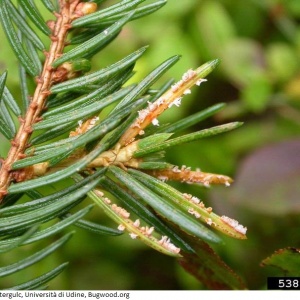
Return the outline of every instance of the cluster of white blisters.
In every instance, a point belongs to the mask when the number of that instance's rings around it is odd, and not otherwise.
[[[117,214],[123,218],[128,219],[130,217],[130,213],[125,210],[124,208],[120,207],[115,204],[112,204],[111,207],[113,211],[117,213]]]
[[[184,193],[183,194],[183,195],[186,199],[195,204],[199,204],[202,207],[204,207],[203,201],[202,203],[201,200],[198,198],[190,194]]]
[[[188,209],[188,213],[190,213],[190,214],[195,216],[196,218],[200,218],[201,216],[199,213],[192,208],[190,208]]]
[[[237,220],[235,220],[223,215],[220,219],[225,223],[229,225],[229,226],[233,228],[238,232],[244,234],[246,234],[247,230],[247,228],[240,224],[239,223]]]
[[[196,169],[196,171],[192,171],[190,167],[183,165],[180,169],[178,166],[174,166],[171,170],[171,172],[175,173],[174,176],[171,174],[161,174],[157,176],[157,178],[164,182],[168,180],[177,178],[178,181],[180,178],[181,182],[183,182],[189,184],[196,184],[194,183],[200,184],[200,183],[209,188],[211,183],[221,183],[227,185],[225,186],[230,186],[229,178],[226,176],[208,173],[204,173],[199,170],[201,169]],[[183,173],[180,176],[179,173]]]
[[[172,84],[171,90],[174,94],[175,93],[187,82],[196,76],[198,74],[193,70],[191,69],[184,73],[181,80],[173,85]],[[180,106],[182,97],[176,97],[168,106],[169,108],[173,106],[174,105],[178,107]],[[191,94],[191,90],[188,88],[183,91],[183,95],[186,95]],[[207,79],[199,79],[196,83],[196,85],[200,86],[201,83],[205,81],[207,81]]]
[[[242,225],[237,221],[226,216],[223,216],[219,218],[225,223],[235,230],[235,231],[245,235],[247,231],[247,228]],[[213,210],[212,207],[205,207],[204,203],[197,198],[197,197],[190,195],[192,194],[183,193],[183,196],[190,202],[197,205],[200,209],[205,209],[208,214],[212,213]],[[213,226],[221,228],[220,227],[217,223],[212,220],[212,218],[204,218],[205,222],[210,226],[215,225]],[[195,216],[196,218],[200,218],[201,216],[194,208],[190,207],[188,209],[188,213]]]
[[[170,238],[169,238],[166,236],[162,236],[160,240],[159,239],[158,244],[162,246],[168,250],[174,253],[178,254],[180,252],[180,248],[176,247],[175,245],[170,242]]]
[[[226,180],[227,176],[220,175],[207,173],[203,173],[200,169],[196,169],[196,171],[191,171],[191,168],[184,165],[180,169],[176,166],[171,169],[175,173],[180,173],[184,171],[188,172],[190,171],[192,172],[188,178],[182,178],[182,182],[184,182],[188,184],[200,183],[200,182],[206,187],[210,187],[210,183],[216,181],[216,179],[218,179],[220,183],[224,183],[226,187],[227,186],[230,186],[230,181]],[[201,171],[201,175],[205,175],[203,178],[199,179],[199,175],[196,173],[200,173]]]
[[[139,228],[140,232],[141,232],[145,235],[147,236],[151,236],[154,231],[154,227],[152,227],[144,226],[140,227],[140,220],[138,219],[137,218],[133,224],[136,228]]]
[[[139,127],[139,123],[140,125],[150,113],[154,112],[157,108],[158,107],[164,104],[166,105],[167,104],[169,108],[173,106],[174,105],[178,107],[182,104],[181,103],[182,97],[176,97],[172,102],[168,103],[170,98],[174,98],[171,95],[177,92],[177,91],[189,81],[194,78],[197,74],[194,70],[190,69],[190,70],[183,74],[182,79],[173,85],[171,87],[170,91],[168,92],[153,103],[148,102],[148,107],[138,112],[139,116],[138,121],[133,125]],[[159,126],[159,122],[157,118],[153,118],[151,122],[155,126]],[[207,81],[207,79],[202,79],[202,78],[198,80],[195,84],[199,86],[201,83]],[[191,90],[188,88],[183,91],[183,95],[186,95],[191,94]]]
[[[162,182],[166,182],[169,178],[166,176],[164,176],[160,175],[159,177],[158,175],[158,179],[162,181]]]
[[[211,218],[207,218],[206,221],[207,224],[211,226],[213,224],[215,224],[212,220]]]
[[[183,82],[186,82],[195,77],[197,74],[194,70],[190,69],[185,73],[183,74],[182,79]]]
[[[90,119],[84,122],[82,121],[84,120],[79,120],[78,122],[78,126],[75,131],[70,133],[70,136],[74,136],[85,133],[86,132],[95,126],[97,121],[99,120],[99,117],[97,116],[95,116]],[[87,123],[87,127],[85,126]]]
[[[138,111],[138,115],[139,115],[137,122],[133,125],[140,128],[140,125],[146,118],[150,113],[153,109],[153,112],[155,107],[157,107],[152,103],[148,103],[148,108]],[[159,126],[159,122],[155,117],[152,121],[152,124],[155,126]]]
[[[166,236],[162,236],[160,240],[158,240],[154,237],[152,235],[155,229],[156,228],[152,227],[144,226],[140,227],[140,220],[136,219],[132,224],[134,227],[138,229],[140,233],[149,238],[154,242],[155,242],[166,249],[167,250],[173,253],[178,254],[181,250],[169,241],[171,240]],[[133,232],[130,232],[129,235],[132,239],[136,239],[139,235]],[[123,231],[127,228],[122,224],[121,223],[118,227],[119,231]]]
[[[96,116],[94,117],[90,120],[87,130],[87,131],[94,127],[96,123],[99,119],[99,118],[100,117]]]
[[[152,124],[155,126],[159,126],[159,122],[157,118],[155,118],[152,120]]]
[[[198,198],[190,194],[184,193],[183,192],[183,196],[190,202],[196,205],[201,209],[205,209],[208,214],[210,214],[212,211],[212,207],[205,207],[204,203]],[[171,170],[175,173],[179,173],[185,170],[189,171],[190,169],[190,167],[185,167],[187,166],[183,165],[180,170],[178,166],[174,166]],[[201,217],[200,213],[195,210],[194,208],[190,207],[188,209],[188,213],[195,216],[197,219]],[[205,220],[208,225],[212,225],[214,223],[211,218],[206,218]],[[165,181],[169,179],[167,176],[158,176],[158,178],[164,182]]]
[[[172,172],[175,173],[180,173],[185,170],[190,170],[190,167],[186,167],[187,166],[183,165],[180,170],[178,166],[174,166],[172,169]],[[159,179],[164,182],[170,179],[169,178],[169,177],[165,175],[159,175],[158,178]]]
[[[158,244],[167,250],[173,253],[177,254],[180,252],[180,248],[178,248],[173,244],[171,243],[169,238],[166,236],[162,236],[160,240],[157,239],[152,235],[155,229],[154,227],[144,226],[140,227],[141,224],[139,219],[136,219],[134,222],[129,219],[130,215],[130,213],[128,212],[123,208],[115,204],[111,204],[111,200],[109,198],[105,197],[103,192],[98,190],[97,191],[97,195],[101,197],[108,206],[110,206],[113,211],[118,214],[121,218],[126,219],[126,223],[130,226],[132,226],[136,228],[142,234],[148,238],[151,238],[152,242],[154,242]],[[130,232],[129,235],[132,239],[136,239],[138,237],[138,233]],[[121,224],[117,226],[119,231],[124,231],[126,228],[125,224]]]
[[[208,214],[210,214],[212,211],[212,207],[208,207],[206,208],[203,202],[198,198],[190,194],[184,193],[183,196],[190,202],[196,205],[201,209],[205,209]],[[201,217],[200,213],[195,210],[194,208],[190,207],[188,209],[188,213],[195,216],[196,218],[200,218]],[[207,224],[211,225],[213,223],[211,219],[210,218],[206,218],[205,220]]]
[[[98,190],[96,194],[102,198],[105,203],[106,204],[111,207],[112,210],[121,217],[125,219],[128,219],[130,217],[130,213],[125,210],[124,208],[120,207],[115,204],[111,204],[111,200],[109,198],[105,197],[103,192]],[[125,226],[121,225],[119,225],[118,229],[122,231],[125,229]]]
[[[199,87],[202,82],[206,82],[208,80],[206,79],[203,78],[199,79],[196,83],[197,87],[198,85]]]
[[[179,97],[177,98],[172,102],[168,105],[169,108],[173,106],[174,105],[178,107],[182,104],[181,103],[182,97]]]

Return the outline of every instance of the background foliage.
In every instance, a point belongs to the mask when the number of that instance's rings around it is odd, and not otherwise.
[[[300,116],[299,106],[300,94],[300,3],[296,0],[251,0],[247,1],[231,0],[189,0],[181,1],[169,0],[168,4],[155,14],[128,24],[117,40],[93,59],[93,68],[97,69],[114,62],[143,45],[149,44],[150,48],[138,63],[137,76],[141,78],[164,60],[175,54],[183,54],[182,60],[164,76],[178,79],[187,69],[195,67],[208,60],[220,57],[221,65],[208,77],[208,83],[204,84],[185,100],[181,108],[164,114],[165,120],[171,122],[215,103],[226,102],[226,108],[214,118],[198,125],[199,129],[226,121],[245,121],[244,126],[230,133],[179,147],[168,152],[169,161],[175,164],[184,163],[195,168],[200,166],[203,171],[221,173],[233,176],[236,182],[231,188],[209,189],[191,187],[192,193],[210,202],[215,211],[235,217],[248,228],[248,241],[225,239],[225,244],[215,248],[225,261],[246,280],[250,289],[264,289],[267,276],[282,275],[282,270],[260,266],[262,260],[280,248],[291,247],[300,248],[300,237],[299,164],[300,142],[299,138]],[[77,233],[63,248],[53,254],[37,267],[46,271],[51,263],[57,265],[66,260],[70,261],[70,267],[50,284],[52,289],[200,289],[201,285],[183,271],[172,258],[166,257],[125,236],[115,237],[100,237],[76,228]],[[11,91],[18,91],[18,76],[15,67],[15,59],[6,43],[0,43],[0,71],[9,70],[8,84]],[[0,257],[7,262],[14,261],[13,255],[20,257],[25,253],[23,248]],[[32,267],[20,272],[19,276],[31,276],[37,271]],[[14,285],[15,278],[6,277],[0,285]],[[95,219],[106,218],[97,210],[93,210]],[[1,154],[5,154],[5,145],[1,143]],[[4,34],[0,32],[1,41],[5,41]]]

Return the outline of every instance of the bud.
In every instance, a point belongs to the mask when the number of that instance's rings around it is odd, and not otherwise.
[[[48,20],[46,23],[48,27],[49,27],[52,32],[53,32],[56,24],[57,23],[53,20]]]
[[[93,13],[97,11],[97,4],[93,2],[80,2],[76,7],[73,18],[75,19],[89,14]]]
[[[78,72],[80,71],[85,73],[91,70],[91,64],[89,60],[85,59],[78,59],[71,62],[72,68],[72,69],[74,72]]]
[[[83,4],[81,10],[84,15],[90,14],[96,11],[97,9],[97,4],[93,2],[88,2],[90,3],[83,2],[85,3],[80,3]]]
[[[65,62],[54,71],[52,79],[54,83],[61,82],[62,82],[68,79],[74,78],[79,76],[83,73],[89,72],[91,68],[91,64],[89,60],[85,59],[78,59],[71,62]]]

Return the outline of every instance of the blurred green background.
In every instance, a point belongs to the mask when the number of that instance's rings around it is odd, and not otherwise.
[[[248,228],[248,241],[239,241],[224,237],[224,245],[214,247],[226,263],[244,279],[250,289],[265,289],[267,276],[284,275],[281,269],[260,266],[261,261],[278,249],[286,247],[300,247],[300,183],[300,130],[300,0],[187,0],[183,1],[169,0],[167,5],[155,14],[128,24],[117,39],[92,61],[95,69],[108,65],[144,45],[151,45],[136,67],[137,73],[134,79],[139,80],[166,59],[175,54],[182,54],[182,59],[162,78],[161,83],[170,78],[180,79],[183,73],[190,68],[195,68],[208,60],[219,58],[222,63],[199,88],[194,88],[192,94],[185,97],[180,108],[171,108],[159,122],[171,122],[222,101],[227,104],[224,111],[192,128],[196,130],[231,121],[243,121],[244,125],[233,132],[169,150],[167,155],[170,162],[180,165],[184,164],[204,171],[224,174],[234,177],[235,183],[229,188],[207,188],[178,185],[180,191],[192,193],[200,198],[218,214],[233,217]],[[181,269],[174,259],[164,256],[125,236],[117,237],[100,237],[76,228],[76,234],[66,246],[54,254],[37,267],[25,270],[19,278],[11,276],[2,280],[0,287],[15,284],[27,277],[33,277],[50,269],[51,264],[57,265],[66,260],[70,262],[68,269],[51,283],[50,289],[203,289],[202,285]],[[8,86],[19,99],[16,61],[6,43],[0,43],[0,69],[9,71]],[[0,258],[1,263],[11,261],[38,246],[33,245],[16,251]],[[90,217],[101,222],[106,218],[96,207]],[[1,140],[1,155],[5,153],[5,145]],[[3,32],[0,32],[0,39],[4,40]]]

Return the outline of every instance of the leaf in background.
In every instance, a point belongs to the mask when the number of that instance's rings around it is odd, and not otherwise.
[[[262,261],[261,266],[271,266],[277,268],[281,270],[283,274],[281,275],[286,276],[299,277],[300,275],[300,249],[289,247],[288,248],[282,249],[275,251],[275,253],[269,257],[268,257]]]
[[[205,55],[206,59],[211,59],[212,56],[218,57],[223,59],[223,53],[224,47],[228,44],[230,44],[235,37],[236,33],[235,32],[236,30],[228,12],[225,10],[223,5],[218,1],[205,1],[201,7],[201,8],[196,16],[197,23],[195,25],[197,37],[198,44],[200,48]]]
[[[299,183],[300,175],[300,139],[295,139],[270,145],[255,151],[251,154],[243,161],[235,178],[235,182],[231,189],[222,194],[231,202],[251,209],[258,212],[271,215],[282,215],[300,212],[300,205],[299,201],[300,187]]]
[[[256,79],[257,76],[262,77],[265,71],[265,59],[264,54],[259,43],[255,41],[248,39],[237,38],[226,44],[223,49],[222,64],[227,76],[239,87],[248,86],[252,84],[252,80]]]
[[[212,250],[208,244],[200,240],[196,240],[190,238],[188,242],[195,250],[197,254],[185,253],[181,253],[183,256],[183,258],[179,259],[179,264],[188,272],[197,278],[201,282],[209,289],[218,290],[239,290],[246,289],[245,285],[241,278],[229,268],[217,254]]]
[[[283,42],[278,42],[270,44],[266,51],[266,61],[270,70],[270,72],[276,81],[284,83],[292,79],[298,71],[298,64],[294,64],[298,59],[297,53],[296,49],[287,43]]]
[[[252,81],[251,79],[251,83],[244,88],[241,94],[241,99],[249,110],[257,113],[261,112],[266,109],[273,91],[272,90],[271,82],[270,81],[267,77],[262,74],[256,74],[255,79],[254,77]]]

